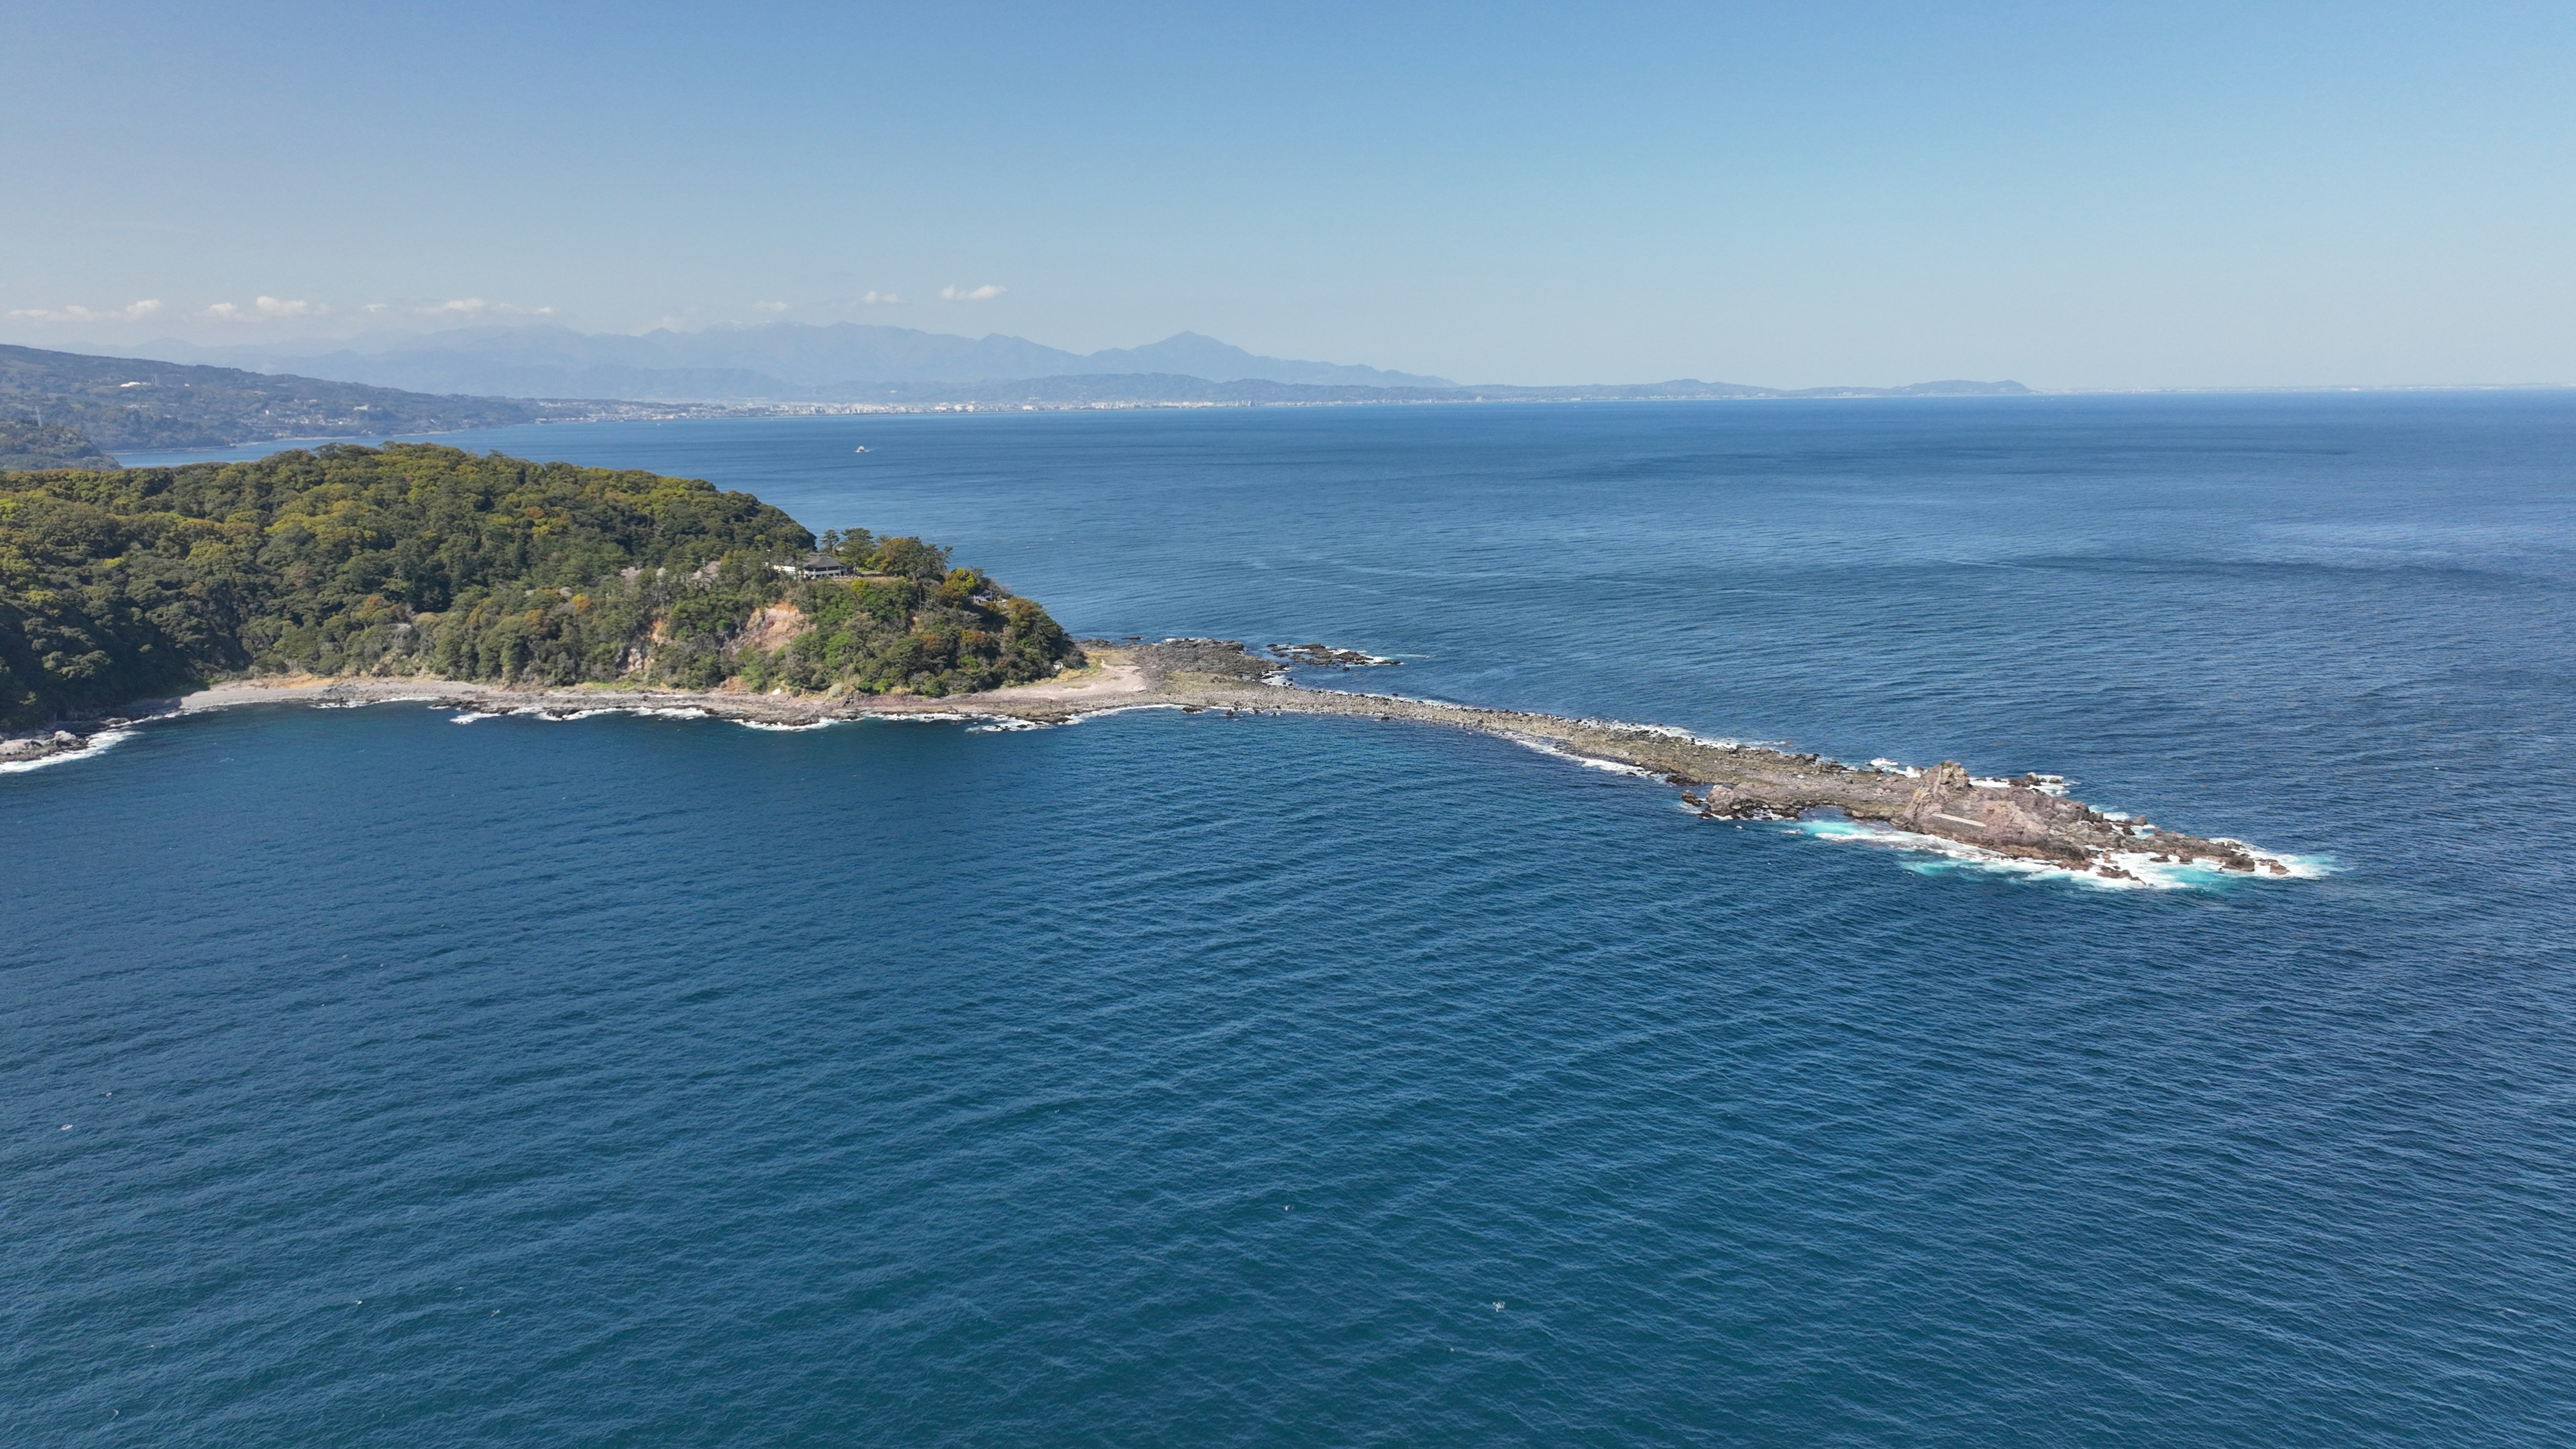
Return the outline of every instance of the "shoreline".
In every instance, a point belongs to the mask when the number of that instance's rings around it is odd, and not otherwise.
[[[1290,661],[1315,662],[1308,645],[1260,657],[1235,640],[1173,639],[1160,642],[1084,640],[1093,665],[1049,681],[945,698],[884,695],[827,696],[654,689],[609,683],[534,689],[420,677],[305,677],[230,681],[98,721],[0,745],[0,768],[26,768],[90,750],[92,740],[147,720],[271,702],[337,707],[412,701],[481,714],[575,715],[612,712],[721,718],[759,727],[802,728],[859,719],[983,720],[1023,727],[1065,724],[1092,715],[1149,707],[1255,716],[1293,714],[1433,725],[1495,736],[1571,760],[1631,772],[1681,788],[1681,801],[1706,820],[1797,820],[1822,810],[1902,836],[2115,882],[2143,883],[2161,867],[2209,866],[2236,874],[2300,875],[2284,858],[2237,841],[2171,832],[2070,799],[2054,776],[1978,779],[1955,762],[1919,769],[1880,760],[1861,768],[1822,756],[1697,736],[1676,728],[1312,687],[1288,680]],[[1320,658],[1350,668],[1392,662],[1329,649]]]

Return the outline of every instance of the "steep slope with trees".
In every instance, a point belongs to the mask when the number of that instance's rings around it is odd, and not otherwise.
[[[538,686],[617,680],[703,690],[723,685],[942,695],[1044,678],[1079,653],[1045,610],[915,538],[829,537],[853,578],[805,578],[787,572],[813,548],[813,535],[777,508],[697,480],[529,461],[424,444],[291,450],[251,464],[0,474],[0,725],[26,725],[173,692],[224,674],[297,671],[325,674],[422,675]]]

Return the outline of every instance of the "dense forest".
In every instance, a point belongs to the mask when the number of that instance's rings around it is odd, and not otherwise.
[[[76,428],[106,451],[219,447],[266,439],[380,436],[519,424],[584,411],[574,406],[495,398],[439,396],[318,379],[130,358],[103,357],[0,345],[0,418]]]
[[[1043,678],[1080,654],[1046,611],[917,538],[827,534],[838,578],[801,577],[781,569],[807,560],[814,537],[781,510],[701,481],[399,444],[288,451],[254,463],[0,474],[0,724],[21,726],[172,693],[218,675],[266,672],[420,675],[547,686],[613,680],[705,690],[733,680],[748,688],[946,695]]]

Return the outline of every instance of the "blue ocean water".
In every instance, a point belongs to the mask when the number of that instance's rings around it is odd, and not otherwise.
[[[2576,397],[2483,394],[989,415],[546,427],[467,436],[467,446],[707,476],[827,525],[933,535],[1089,633],[1320,639],[1406,659],[1354,683],[2004,772],[2058,770],[2093,802],[2331,862],[2324,878],[2122,892],[1687,816],[1669,791],[1486,739],[1373,722],[1127,714],[1034,733],[873,722],[791,734],[664,718],[451,720],[421,707],[250,710],[149,726],[97,756],[0,780],[0,1438],[12,1444],[1251,1444],[2534,1445],[2576,1442],[2576,917],[2563,824],[2576,809]]]

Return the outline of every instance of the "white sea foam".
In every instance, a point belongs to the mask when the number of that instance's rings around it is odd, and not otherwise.
[[[1072,717],[1069,723],[1077,723],[1130,713],[1158,710],[1179,710],[1181,705],[1157,703],[1128,705],[1085,711]]]
[[[136,729],[131,726],[105,731],[89,736],[87,746],[31,759],[0,762],[0,774],[22,773],[95,756],[134,734]]]
[[[895,722],[935,722],[954,723],[978,721],[987,717],[972,713],[953,711],[923,712],[872,712],[865,711],[844,718]]]
[[[731,721],[745,728],[771,732],[804,732],[822,729],[847,721],[837,719],[823,719],[801,723],[789,723],[739,718]]]
[[[484,720],[503,717],[503,712],[469,711],[451,716],[451,722],[459,724],[469,724]]]
[[[385,695],[343,700],[320,699],[311,701],[309,707],[320,709],[357,709],[389,704],[420,703],[439,705],[449,703],[449,696],[425,693],[409,695]]]
[[[2096,871],[2001,854],[1944,838],[1841,817],[1799,821],[1794,828],[1810,837],[1826,841],[1869,844],[1935,858],[1909,862],[1907,868],[1924,874],[1964,869],[2030,878],[2070,880],[2101,889],[2193,889],[2246,880],[2315,879],[2331,872],[2325,861],[2268,851],[2236,841],[2260,861],[2278,862],[2288,874],[2284,877],[2263,869],[2253,873],[2225,870],[2209,862],[2154,861],[2151,850],[2110,852],[2107,863],[2129,873],[2130,878],[2103,876]]]
[[[1653,780],[1661,778],[1656,772],[1632,765],[1583,755],[1566,749],[1551,741],[1512,732],[1497,732],[1501,737],[1528,749],[1589,768],[1634,778]]]

